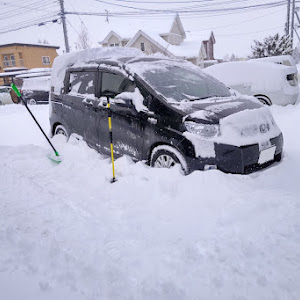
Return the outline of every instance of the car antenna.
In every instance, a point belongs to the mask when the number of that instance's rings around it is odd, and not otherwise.
[[[55,154],[55,156],[51,155],[48,156],[48,158],[55,162],[59,163],[62,161],[60,156],[59,155],[59,154],[47,136],[38,122],[29,108],[26,102],[23,98],[17,87],[16,87],[14,83],[11,83],[11,86],[14,91],[16,94],[21,100],[25,106],[27,110],[30,114],[41,131],[52,148]]]

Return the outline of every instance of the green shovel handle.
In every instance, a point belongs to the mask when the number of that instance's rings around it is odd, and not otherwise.
[[[12,83],[11,86],[14,91],[17,95],[19,97],[21,97],[21,94],[18,89],[15,85],[16,84]]]

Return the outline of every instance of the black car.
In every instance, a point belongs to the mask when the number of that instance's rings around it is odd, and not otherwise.
[[[23,98],[26,102],[26,103],[31,105],[42,104],[48,104],[49,102],[50,80],[50,76],[41,76],[37,77],[23,78],[23,84],[21,89],[21,93]]]
[[[80,135],[92,147],[104,154],[110,155],[110,137],[108,123],[108,100],[110,105],[115,156],[128,155],[137,161],[144,160],[154,167],[171,167],[179,162],[186,173],[196,170],[217,169],[232,173],[248,173],[280,160],[283,146],[283,137],[269,110],[253,98],[232,95],[224,85],[212,77],[201,72],[200,68],[183,61],[145,56],[136,58],[130,57],[109,58],[70,65],[65,69],[65,75],[61,90],[52,85],[50,97],[51,112],[50,119],[52,134],[63,134],[67,136],[73,133]]]

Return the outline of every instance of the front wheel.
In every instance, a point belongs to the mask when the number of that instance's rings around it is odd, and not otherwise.
[[[58,125],[55,127],[54,134],[54,135],[58,135],[59,134],[65,136],[67,139],[69,136],[69,135],[66,129],[63,125]]]
[[[152,167],[161,168],[173,168],[176,164],[180,164],[182,169],[186,175],[188,173],[188,169],[186,161],[182,154],[179,151],[172,147],[167,145],[162,145],[153,149],[151,156],[150,162],[150,166]]]
[[[266,105],[271,106],[272,104],[271,100],[266,96],[262,95],[256,95],[255,97],[264,105]]]

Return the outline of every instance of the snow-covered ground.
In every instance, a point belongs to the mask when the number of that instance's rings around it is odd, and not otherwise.
[[[0,108],[0,300],[50,300],[135,299],[264,300],[299,300],[300,289],[300,106],[276,107],[271,108],[275,118],[284,135],[285,141],[283,161],[263,171],[246,176],[225,174],[218,171],[195,172],[184,177],[178,169],[169,170],[149,168],[141,162],[135,164],[125,157],[116,161],[117,182],[110,185],[111,167],[109,159],[103,157],[80,141],[72,138],[67,144],[62,137],[55,137],[53,141],[63,157],[63,162],[57,166],[45,156],[51,150],[22,105],[7,105]],[[31,108],[47,132],[49,128],[47,106],[37,106]]]

